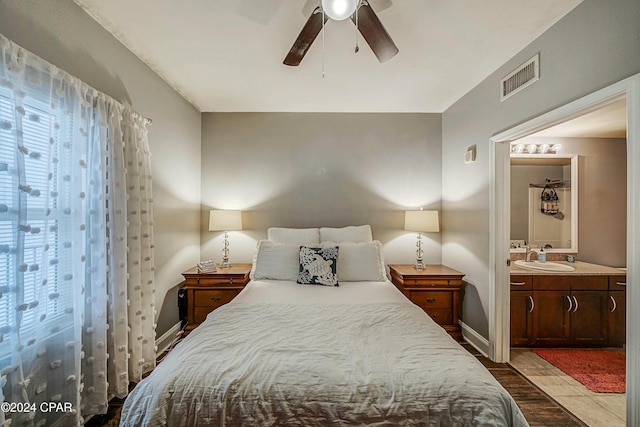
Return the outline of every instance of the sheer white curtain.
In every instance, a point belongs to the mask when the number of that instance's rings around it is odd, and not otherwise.
[[[81,425],[88,415],[106,412],[109,397],[127,395],[129,381],[138,381],[142,374],[155,366],[155,348],[152,210],[151,181],[146,121],[133,111],[18,46],[0,35],[0,374],[2,381],[0,400],[9,411],[0,411],[0,425]],[[54,411],[43,410],[53,403],[61,404]]]

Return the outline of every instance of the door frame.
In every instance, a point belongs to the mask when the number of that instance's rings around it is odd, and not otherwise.
[[[509,143],[541,130],[591,112],[622,99],[627,100],[627,283],[639,284],[640,274],[640,73],[496,134],[490,140],[490,272],[489,354],[493,361],[505,363],[509,361],[510,345],[510,294],[508,261],[510,256],[509,246],[510,226],[510,178]],[[640,425],[640,370],[640,338],[638,334],[640,322],[640,310],[631,310],[630,307],[640,307],[640,288],[628,285],[626,310],[627,328],[626,334],[627,410],[627,425]]]

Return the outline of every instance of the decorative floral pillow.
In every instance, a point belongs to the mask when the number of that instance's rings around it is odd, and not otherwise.
[[[298,279],[297,277],[297,283],[330,286],[339,286],[337,275],[337,264],[339,247],[314,247],[300,246],[300,258]]]

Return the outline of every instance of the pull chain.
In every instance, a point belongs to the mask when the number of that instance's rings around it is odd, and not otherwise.
[[[359,2],[356,8],[356,13],[355,11],[356,17],[356,23],[355,21],[356,27],[356,36],[355,49],[355,53],[358,53],[359,51],[358,38],[359,29],[358,24],[359,10],[360,6],[360,2]]]
[[[324,10],[322,10],[322,48],[323,52],[322,57],[322,78],[326,77],[325,76],[325,17]]]

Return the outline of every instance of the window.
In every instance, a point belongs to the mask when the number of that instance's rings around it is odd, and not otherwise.
[[[36,93],[24,98],[25,105],[17,105],[7,87],[0,87],[0,292],[0,332],[1,336],[0,358],[7,356],[13,343],[9,333],[19,318],[21,344],[27,343],[35,335],[57,330],[72,324],[73,289],[71,285],[66,286],[63,272],[70,270],[61,266],[72,261],[64,255],[65,232],[71,224],[60,206],[69,193],[63,173],[65,157],[61,151],[71,140],[71,115],[61,114],[44,100],[39,101]],[[22,142],[16,151],[16,135],[22,134]]]

